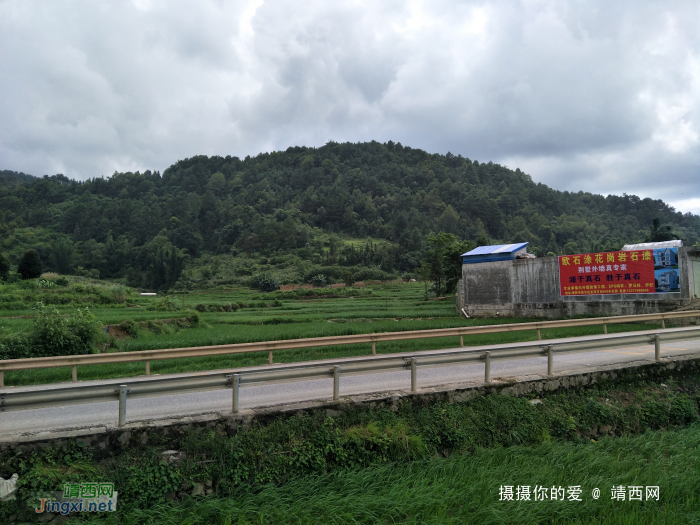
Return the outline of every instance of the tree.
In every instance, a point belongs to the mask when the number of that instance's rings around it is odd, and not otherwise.
[[[646,238],[644,242],[660,242],[673,240],[678,238],[673,232],[671,226],[660,226],[660,218],[653,218],[649,233]]]
[[[436,235],[430,235],[428,239],[429,247],[420,270],[423,277],[432,282],[433,291],[438,295],[454,292],[458,281],[461,277],[462,262],[460,255],[474,248],[474,244],[469,241],[460,241],[452,234],[441,232]]]
[[[577,243],[572,241],[573,242],[570,242],[566,243],[563,249],[563,253],[566,255],[572,255],[580,253]]]
[[[9,262],[5,256],[0,252],[0,280],[8,281],[7,280],[9,276],[10,266]]]
[[[25,253],[19,263],[18,268],[18,272],[24,280],[40,277],[42,272],[42,264],[38,254],[34,249],[28,249]]]
[[[460,218],[454,208],[450,204],[438,219],[437,224],[441,231],[448,233],[455,234],[459,232],[460,226]]]
[[[211,191],[216,195],[222,196],[226,188],[226,181],[225,177],[221,172],[217,172],[211,176],[207,185],[207,189]]]
[[[62,239],[54,242],[51,247],[51,258],[54,266],[59,273],[64,274],[68,274],[72,272],[75,264],[75,258],[76,254],[73,242],[68,239]]]
[[[139,253],[136,259],[137,264],[145,269],[145,276],[141,286],[152,289],[166,290],[172,287],[179,279],[186,261],[189,257],[186,251],[179,249],[171,244],[163,231],[147,244],[139,248]]]

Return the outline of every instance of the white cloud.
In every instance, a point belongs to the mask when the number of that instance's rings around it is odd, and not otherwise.
[[[79,179],[129,169],[163,169],[176,160],[197,154],[246,155],[296,145],[318,146],[328,141],[392,140],[436,152],[448,152],[518,167],[555,188],[603,193],[633,193],[669,200],[682,210],[696,210],[700,161],[700,34],[696,29],[700,6],[695,2],[561,2],[534,0],[369,2],[361,0],[292,2],[277,0],[174,2],[135,0],[131,3],[75,1],[69,4],[21,0],[0,1],[0,168],[39,174],[61,172]]]

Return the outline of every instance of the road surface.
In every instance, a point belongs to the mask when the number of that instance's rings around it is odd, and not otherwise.
[[[6,440],[21,435],[105,426],[112,427],[116,425],[118,413],[118,401],[8,412],[0,412],[0,440]],[[231,410],[231,389],[127,400],[127,422],[150,420],[215,413],[229,414]],[[240,390],[240,410],[305,401],[332,399],[333,379],[318,379],[297,382],[242,386]],[[654,359],[654,345],[555,355],[554,372],[583,372],[593,367]],[[401,371],[341,377],[340,396],[392,391],[406,391],[410,389],[410,373]],[[418,388],[482,382],[484,377],[484,364],[477,363],[461,365],[418,369]],[[527,376],[545,376],[547,368],[547,357],[536,357],[510,360],[493,360],[491,366],[491,376],[494,381],[500,378],[521,378]],[[662,357],[700,353],[700,339],[661,345]],[[68,386],[64,383],[58,384],[2,388],[2,392],[48,389]],[[132,378],[123,381],[128,383]]]

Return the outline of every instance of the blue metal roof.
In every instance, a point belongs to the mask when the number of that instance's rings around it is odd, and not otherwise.
[[[462,257],[493,254],[508,254],[516,252],[527,246],[530,242],[501,245],[482,246],[474,249],[462,255]]]

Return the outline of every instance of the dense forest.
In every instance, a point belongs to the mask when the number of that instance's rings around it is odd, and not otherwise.
[[[391,142],[385,143],[329,143],[320,148],[292,147],[282,152],[265,153],[245,158],[199,156],[179,161],[162,172],[120,173],[81,182],[59,175],[37,178],[21,173],[0,170],[0,249],[15,268],[27,249],[36,249],[44,268],[66,274],[80,272],[121,279],[134,286],[163,289],[176,286],[184,268],[217,254],[252,258],[290,256],[326,267],[372,268],[391,274],[416,272],[430,247],[429,236],[441,231],[474,244],[530,241],[529,250],[537,255],[614,250],[626,243],[645,241],[654,218],[689,245],[700,241],[700,216],[679,213],[661,201],[629,195],[599,195],[557,191],[533,181],[529,175],[491,162],[481,163],[461,156],[432,154]]]

